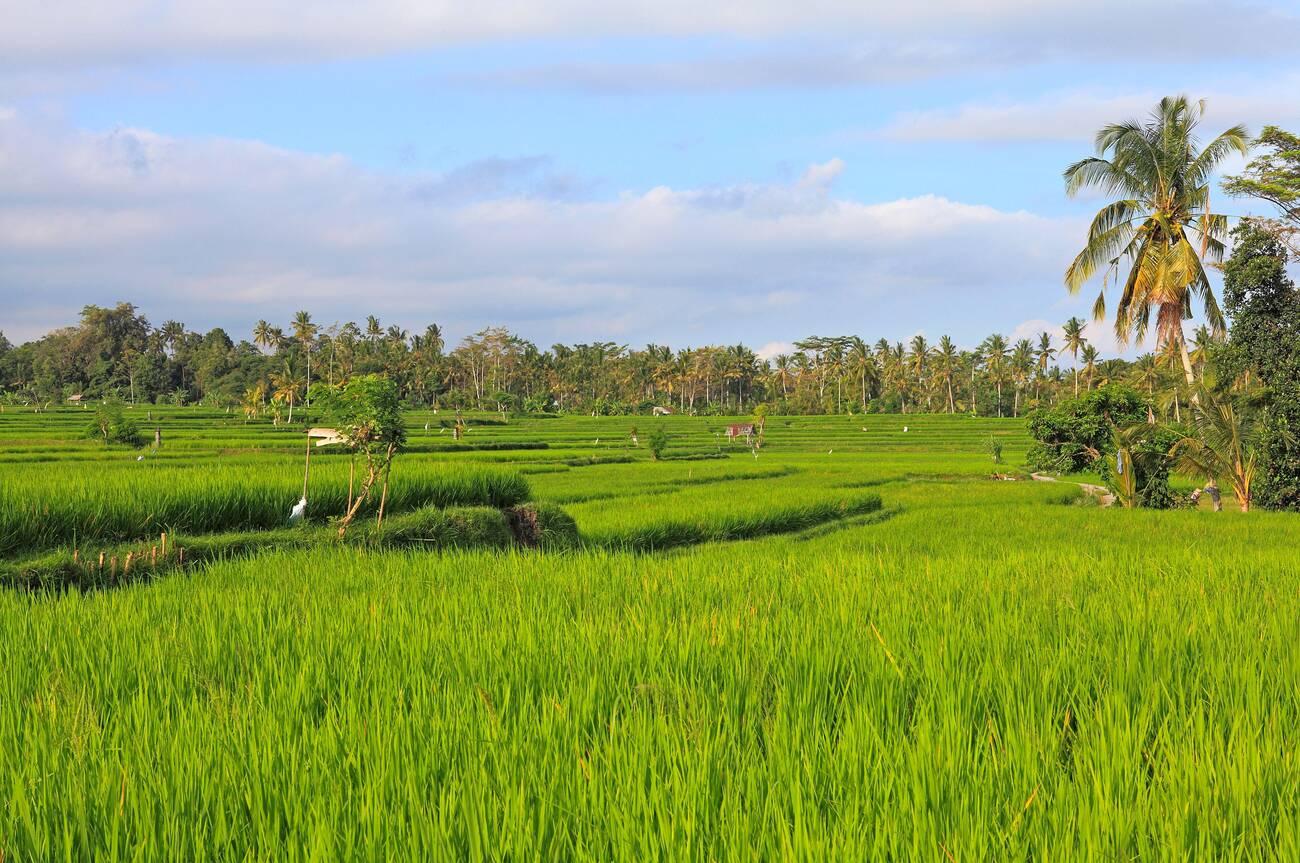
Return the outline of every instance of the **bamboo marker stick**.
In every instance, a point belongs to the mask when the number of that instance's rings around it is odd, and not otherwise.
[[[348,503],[345,512],[350,512],[352,507],[355,470],[355,452],[351,455],[350,463],[348,497]]]
[[[309,433],[306,439],[306,452],[304,474],[304,480],[302,498],[306,500],[308,493],[308,486],[310,463],[310,458],[312,446],[312,439]]]

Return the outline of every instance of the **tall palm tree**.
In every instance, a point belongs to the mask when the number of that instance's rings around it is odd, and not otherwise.
[[[253,340],[255,345],[264,348],[271,348],[275,343],[272,333],[273,329],[266,320],[259,320],[253,328]]]
[[[1091,391],[1096,369],[1097,362],[1099,358],[1099,352],[1094,345],[1089,344],[1084,346],[1082,353],[1082,357],[1084,365],[1084,371],[1087,378],[1087,385],[1088,391]]]
[[[1208,359],[1211,347],[1219,341],[1207,326],[1201,325],[1195,331],[1192,340],[1192,346],[1189,352],[1189,357],[1198,378],[1202,377]]]
[[[296,313],[292,325],[295,340],[299,342],[306,355],[306,390],[308,394],[308,404],[310,403],[309,398],[311,379],[311,348],[320,327],[312,322],[310,313],[304,310]]]
[[[163,342],[167,347],[170,354],[174,356],[176,347],[183,339],[185,332],[184,325],[180,322],[173,320],[167,320],[158,331]]]
[[[925,385],[925,374],[927,370],[930,352],[930,348],[925,337],[918,333],[910,340],[910,349],[909,364],[916,379],[918,399],[923,392],[927,395],[927,412],[930,407],[930,397],[928,389]]]
[[[1056,356],[1057,350],[1053,348],[1050,333],[1042,332],[1039,337],[1036,355],[1037,368],[1035,401],[1041,401],[1041,383],[1046,376],[1050,361]]]
[[[946,389],[948,413],[955,413],[955,403],[953,387],[953,378],[959,366],[960,356],[958,349],[950,336],[944,335],[940,339],[934,351],[934,365],[936,373]]]
[[[1005,377],[1007,355],[1009,348],[1005,337],[995,333],[986,338],[981,347],[981,352],[985,358],[986,371],[995,384],[996,388],[998,417],[1002,417],[1002,388]]]
[[[287,366],[283,374],[271,373],[270,378],[273,388],[272,398],[277,401],[286,402],[289,408],[288,422],[292,423],[293,409],[296,399],[297,393],[303,388],[304,384],[302,380],[292,373],[291,369]]]
[[[1019,339],[1013,350],[1011,360],[1011,373],[1015,388],[1013,404],[1013,416],[1018,416],[1020,393],[1026,388],[1034,368],[1034,349],[1032,343],[1027,339]]]
[[[1097,156],[1078,161],[1065,171],[1066,191],[1071,195],[1093,186],[1120,197],[1103,207],[1093,219],[1086,244],[1064,274],[1066,285],[1073,294],[1100,271],[1106,274],[1094,308],[1094,317],[1100,321],[1106,314],[1105,288],[1112,275],[1121,278],[1121,266],[1128,266],[1115,315],[1115,332],[1123,345],[1132,336],[1143,339],[1155,311],[1157,341],[1177,344],[1188,385],[1196,380],[1183,335],[1182,321],[1193,316],[1193,298],[1199,299],[1206,319],[1216,333],[1226,327],[1202,261],[1222,261],[1228,220],[1210,209],[1210,182],[1216,167],[1232,153],[1248,154],[1250,137],[1242,125],[1231,127],[1201,149],[1195,132],[1204,112],[1204,104],[1180,96],[1163,98],[1146,122],[1132,121],[1107,125],[1096,134]]]
[[[1064,351],[1069,351],[1074,359],[1074,396],[1078,397],[1078,354],[1088,342],[1084,335],[1085,322],[1076,316],[1071,318],[1063,325]]]

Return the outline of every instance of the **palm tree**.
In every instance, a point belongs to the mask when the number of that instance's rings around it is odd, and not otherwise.
[[[918,334],[911,339],[910,348],[909,364],[917,382],[918,391],[918,400],[922,392],[926,393],[928,411],[930,407],[929,401],[931,397],[925,384],[925,373],[927,369],[930,349],[924,335]]]
[[[182,341],[184,337],[184,325],[180,322],[173,320],[167,320],[158,331],[163,342],[167,347],[170,354],[174,356],[176,345]]]
[[[266,320],[259,320],[254,327],[253,332],[253,338],[254,344],[260,347],[269,349],[274,346],[279,347],[273,337],[273,329]]]
[[[935,370],[946,389],[948,412],[955,413],[955,403],[953,387],[953,378],[958,368],[960,360],[960,354],[951,337],[944,335],[940,339],[934,351],[934,364]]]
[[[1088,387],[1088,391],[1092,391],[1091,390],[1096,369],[1096,364],[1100,354],[1094,345],[1088,344],[1083,347],[1082,353],[1082,357],[1084,365],[1084,371],[1087,377]]]
[[[970,409],[972,415],[978,415],[977,398],[977,386],[976,379],[978,369],[984,361],[982,346],[978,346],[973,350],[965,355],[970,371]]]
[[[1046,332],[1040,333],[1036,354],[1037,368],[1035,401],[1041,401],[1041,383],[1047,372],[1051,360],[1055,357],[1057,352],[1052,346],[1051,335]]]
[[[1009,348],[1005,337],[996,333],[989,336],[981,346],[981,352],[985,358],[986,369],[996,386],[998,416],[1002,417],[1002,386],[1004,381],[1005,365]]]
[[[1227,219],[1210,211],[1210,183],[1215,167],[1234,151],[1246,156],[1250,139],[1244,126],[1232,126],[1200,150],[1195,133],[1205,105],[1180,96],[1163,98],[1146,123],[1132,121],[1107,125],[1096,136],[1097,155],[1072,164],[1064,173],[1069,196],[1091,186],[1124,196],[1104,206],[1093,219],[1086,244],[1067,270],[1064,281],[1072,294],[1099,272],[1105,272],[1102,290],[1093,308],[1097,321],[1106,317],[1105,287],[1112,275],[1119,279],[1121,260],[1128,266],[1115,316],[1115,332],[1123,345],[1132,336],[1144,338],[1154,309],[1158,342],[1178,345],[1187,382],[1192,385],[1195,378],[1183,335],[1182,321],[1193,314],[1192,298],[1199,298],[1206,319],[1216,333],[1224,331],[1225,323],[1201,260],[1222,261]]]
[[[1226,477],[1232,485],[1233,491],[1242,512],[1249,512],[1252,495],[1252,486],[1257,464],[1258,444],[1262,428],[1257,415],[1225,396],[1217,396],[1208,388],[1201,388],[1192,404],[1192,433],[1181,436],[1170,451],[1178,468],[1189,473],[1200,473],[1208,478],[1207,489],[1213,488],[1217,479]],[[1216,511],[1220,508],[1217,493],[1212,493]]]
[[[1210,348],[1219,341],[1205,324],[1196,329],[1192,339],[1192,347],[1189,353],[1189,357],[1196,372],[1198,379],[1204,374],[1204,369],[1209,357]]]
[[[1081,349],[1087,344],[1087,340],[1083,333],[1086,323],[1077,317],[1071,317],[1063,326],[1064,350],[1069,351],[1074,359],[1074,396],[1078,397],[1078,356]]]
[[[310,313],[306,311],[299,311],[295,315],[292,325],[295,339],[300,343],[306,355],[306,390],[308,394],[308,403],[310,403],[309,398],[311,379],[311,348],[318,332],[319,327],[311,321]]]
[[[287,403],[289,407],[288,422],[292,423],[293,409],[297,394],[304,386],[302,379],[296,377],[286,364],[285,372],[281,374],[272,373],[270,377],[273,388],[272,399]]]
[[[1034,368],[1034,351],[1032,343],[1027,339],[1020,339],[1015,345],[1011,359],[1011,372],[1015,387],[1013,406],[1013,416],[1018,416],[1020,392],[1026,387]]]

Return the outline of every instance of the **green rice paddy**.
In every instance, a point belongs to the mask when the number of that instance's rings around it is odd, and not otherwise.
[[[1020,421],[941,416],[771,417],[758,455],[719,436],[727,419],[669,417],[666,460],[650,460],[651,418],[541,418],[475,425],[456,443],[431,414],[410,415],[411,451],[398,459],[383,530],[368,509],[355,542],[338,543],[327,521],[346,502],[347,456],[314,453],[309,524],[285,524],[302,488],[302,433],[198,409],[152,410],[165,442],[157,452],[113,449],[79,438],[84,412],[15,413],[0,413],[0,555],[9,569],[151,541],[162,529],[224,553],[182,568],[157,567],[99,589],[36,589],[18,580],[0,589],[0,855],[2,860],[1300,860],[1300,657],[1299,522],[1290,514],[1099,509],[1068,483],[992,480],[991,472],[1015,474],[1029,442]],[[555,526],[564,512],[577,524],[575,542],[514,542],[502,518],[528,501]],[[1007,464],[993,466],[984,446],[999,435]]]

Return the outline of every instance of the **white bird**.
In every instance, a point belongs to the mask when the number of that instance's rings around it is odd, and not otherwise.
[[[305,516],[307,504],[307,499],[304,497],[292,508],[289,519],[290,523],[295,523],[301,521]]]
[[[833,452],[833,448],[828,450],[828,454],[832,454]]]
[[[426,433],[429,429],[429,424],[427,421],[424,426],[424,430]]]
[[[903,428],[903,432],[906,433],[907,433],[909,429],[907,428],[909,427],[905,426]]]
[[[139,462],[144,460],[144,456],[142,455],[137,457],[137,461]]]

